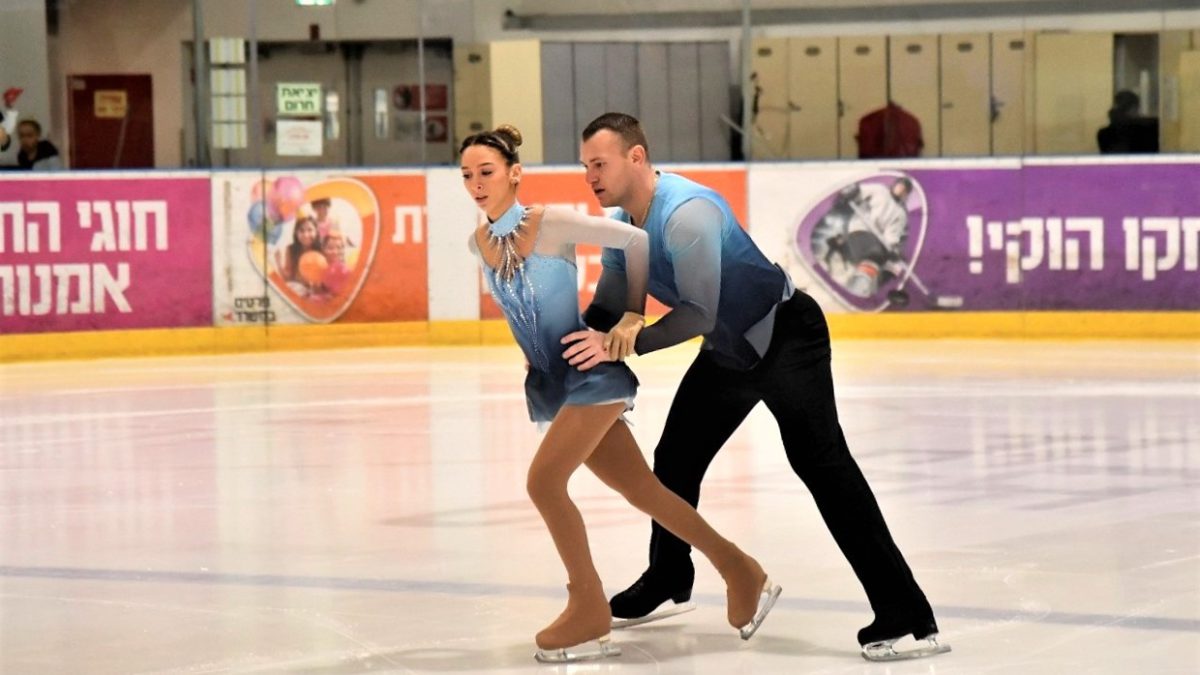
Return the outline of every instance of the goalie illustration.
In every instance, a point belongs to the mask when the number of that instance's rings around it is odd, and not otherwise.
[[[910,305],[910,288],[932,307],[955,307],[957,299],[934,295],[913,272],[921,251],[928,219],[925,194],[914,179],[900,172],[886,171],[850,182],[819,202],[802,219],[794,240],[798,255],[815,277],[847,308],[860,311],[881,311],[890,307],[901,308]]]

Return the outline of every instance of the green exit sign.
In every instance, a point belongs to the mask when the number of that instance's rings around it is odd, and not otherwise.
[[[336,0],[295,0],[297,6],[306,6],[310,7],[315,6],[330,6],[334,4]]]

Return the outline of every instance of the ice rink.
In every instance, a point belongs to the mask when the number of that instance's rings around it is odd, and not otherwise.
[[[307,352],[0,365],[0,673],[16,675],[39,673],[534,673],[1200,673],[1200,344],[1189,342],[834,341],[834,363],[842,425],[900,546],[934,606],[949,654],[922,661],[874,665],[860,658],[854,632],[872,619],[864,594],[826,530],[804,486],[788,468],[773,420],[760,405],[717,458],[705,481],[700,510],[717,528],[759,559],[785,592],[756,637],[744,643],[724,621],[724,589],[714,569],[697,557],[696,612],[614,634],[625,654],[593,665],[543,666],[533,662],[533,634],[556,616],[565,602],[565,573],[524,490],[526,467],[540,436],[524,412],[522,356],[515,348],[434,348]],[[572,482],[608,592],[633,582],[645,566],[650,522],[584,472]],[[652,453],[674,389],[696,347],[688,345],[630,362],[644,384],[632,420],[643,451]]]

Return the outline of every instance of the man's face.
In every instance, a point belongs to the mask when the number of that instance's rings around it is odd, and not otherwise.
[[[38,133],[32,125],[24,124],[19,126],[18,131],[19,142],[22,149],[28,152],[35,150],[40,139]]]
[[[580,158],[585,170],[586,181],[602,206],[607,208],[621,205],[629,194],[629,189],[635,179],[638,162],[633,159],[633,154],[618,134],[608,129],[603,129],[581,143]]]

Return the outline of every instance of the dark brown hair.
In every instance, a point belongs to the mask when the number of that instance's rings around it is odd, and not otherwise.
[[[36,134],[40,137],[43,131],[41,126],[39,122],[34,119],[27,118],[27,119],[22,120],[17,124],[18,128],[27,125],[33,127]]]
[[[649,157],[648,141],[638,119],[626,113],[610,112],[602,115],[593,120],[584,130],[582,134],[582,140],[586,141],[602,130],[609,130],[619,135],[622,139],[627,150],[636,145],[640,145],[645,149],[647,157]]]
[[[520,162],[519,155],[517,149],[522,143],[523,139],[520,131],[512,125],[504,124],[493,130],[481,132],[467,137],[463,142],[459,150],[460,154],[472,145],[482,145],[495,149],[504,157],[508,165]]]

